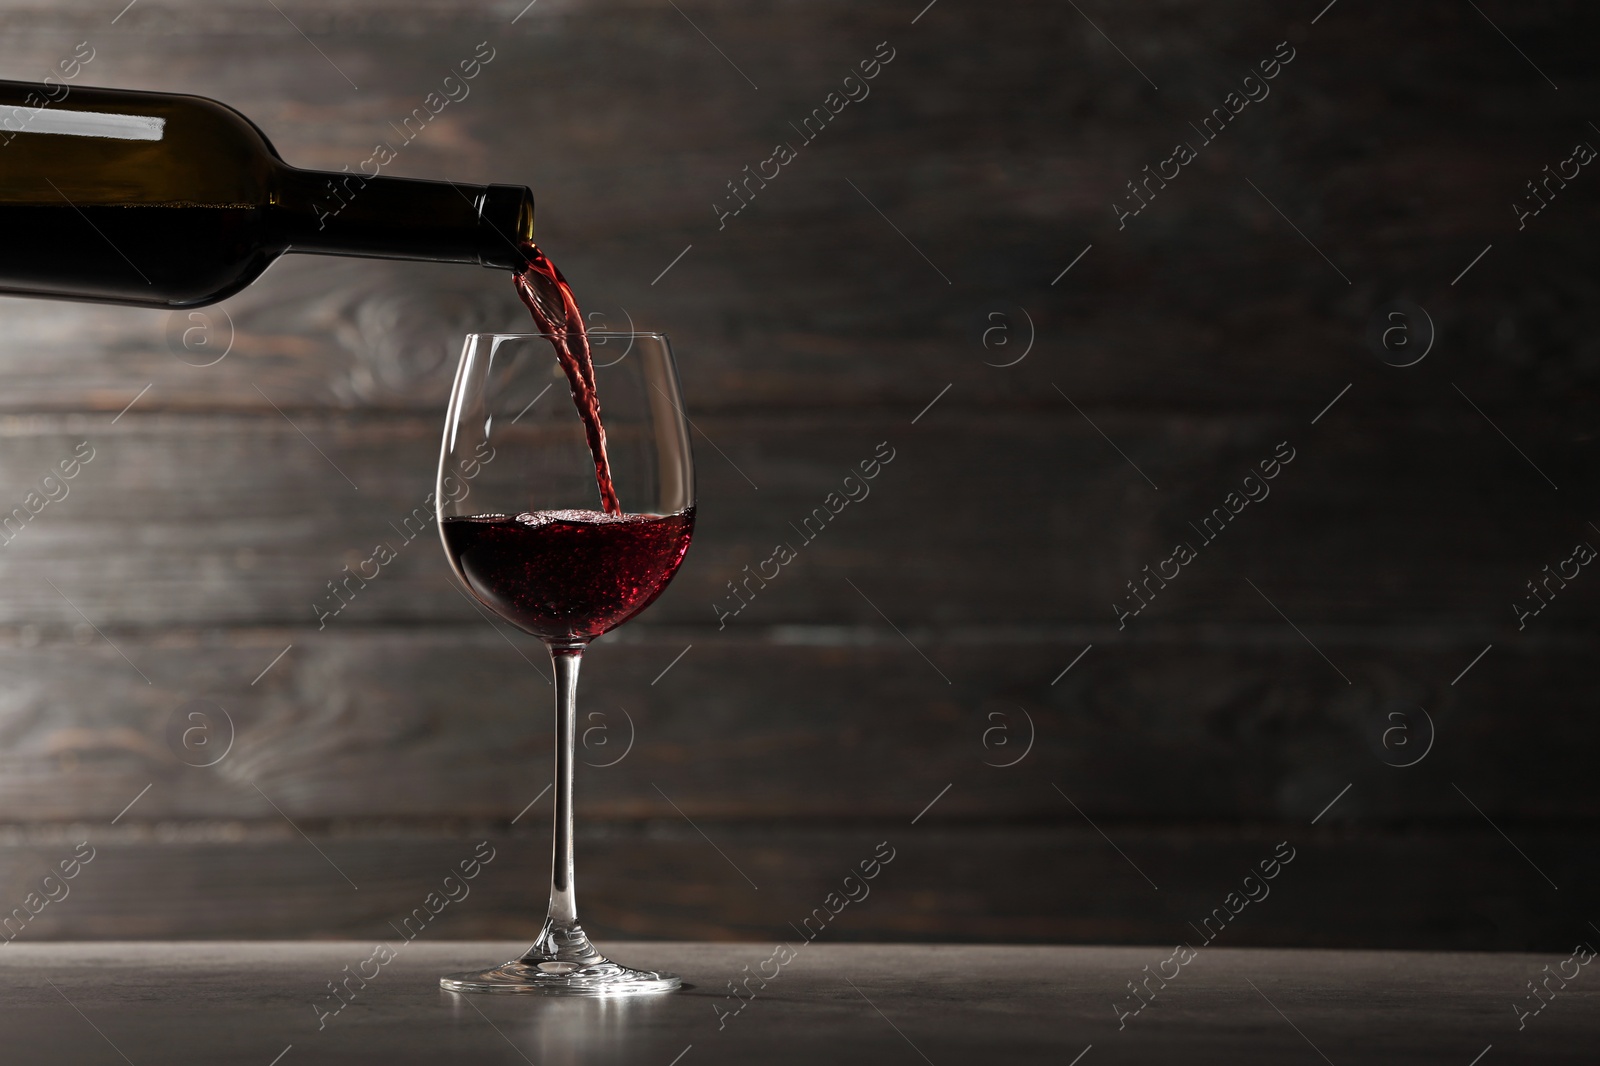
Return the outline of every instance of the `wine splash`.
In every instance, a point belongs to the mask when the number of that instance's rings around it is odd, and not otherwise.
[[[519,296],[532,315],[539,332],[548,336],[569,382],[572,396],[583,422],[588,443],[593,459],[603,512],[608,515],[621,515],[622,511],[611,477],[605,434],[595,382],[592,356],[582,315],[570,287],[558,269],[531,241],[523,246],[525,266],[514,274]]]

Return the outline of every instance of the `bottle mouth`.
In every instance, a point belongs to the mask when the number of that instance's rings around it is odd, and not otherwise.
[[[504,185],[488,185],[478,201],[478,219],[483,241],[478,260],[483,266],[497,269],[518,270],[526,263],[523,248],[534,240],[535,203],[531,191],[526,186]]]

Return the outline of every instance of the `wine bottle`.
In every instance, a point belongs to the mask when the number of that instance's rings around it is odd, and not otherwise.
[[[534,204],[530,189],[513,185],[470,185],[373,175],[356,171],[320,172],[286,166],[264,134],[247,117],[216,101],[196,96],[0,81],[0,294],[175,308],[199,306],[229,297],[256,279],[277,256],[285,252],[478,264],[504,270],[520,270],[533,235]]]

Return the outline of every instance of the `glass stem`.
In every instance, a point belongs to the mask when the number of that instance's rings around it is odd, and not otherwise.
[[[574,883],[573,794],[576,730],[576,693],[583,646],[551,646],[556,702],[556,727],[552,871],[548,913],[542,932],[530,951],[527,961],[541,960],[586,965],[603,959],[590,943],[578,922]]]

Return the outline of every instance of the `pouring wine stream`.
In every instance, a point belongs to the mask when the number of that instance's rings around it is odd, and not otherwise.
[[[622,514],[612,480],[594,375],[592,356],[583,317],[570,286],[557,268],[536,245],[529,243],[524,246],[526,265],[514,275],[519,296],[532,315],[539,332],[548,335],[569,382],[573,398],[579,409],[594,462],[603,511],[608,515]]]

